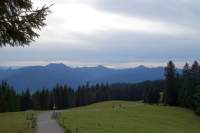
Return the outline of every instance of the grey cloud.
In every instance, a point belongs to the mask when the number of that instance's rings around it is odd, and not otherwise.
[[[10,49],[8,48],[4,49],[0,49],[1,54],[0,59],[1,61],[10,60],[36,60],[40,61],[43,60],[47,61],[64,60],[72,60],[91,61],[100,62],[100,64],[110,62],[126,62],[133,61],[136,59],[144,59],[148,60],[153,59],[173,59],[178,58],[182,59],[186,58],[193,59],[200,56],[198,49],[200,49],[200,46],[196,40],[185,39],[183,38],[179,39],[171,37],[161,36],[156,36],[149,34],[142,34],[126,32],[111,32],[109,33],[100,34],[95,37],[87,36],[79,37],[83,40],[88,40],[89,37],[91,41],[82,41],[82,46],[86,46],[90,45],[95,44],[95,49],[91,49],[87,48],[84,49],[80,47],[78,48],[69,47],[65,44],[48,44],[48,49],[45,44],[33,44],[33,46],[25,48]]]
[[[185,25],[195,26],[199,27],[199,22],[200,18],[198,17],[200,13],[200,1],[198,0],[147,0],[99,0],[96,5],[96,7],[102,10],[109,11],[126,15],[134,16],[143,17],[151,19],[156,19],[172,23],[175,23]]]

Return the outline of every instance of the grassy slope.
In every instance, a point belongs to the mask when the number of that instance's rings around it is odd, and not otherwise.
[[[64,127],[69,128],[75,133],[75,128],[78,128],[79,133],[200,133],[200,117],[196,116],[193,112],[186,109],[181,108],[177,107],[159,106],[155,105],[147,105],[142,103],[136,102],[112,101],[111,102],[107,102],[95,104],[89,106],[72,109],[65,112],[61,114],[59,121],[62,125],[64,118]],[[121,104],[122,107],[118,106]]]
[[[28,128],[28,122],[26,120],[26,113],[24,112],[16,112],[12,113],[0,113],[0,133],[21,133],[19,132],[24,133],[32,133],[33,131],[33,129]]]

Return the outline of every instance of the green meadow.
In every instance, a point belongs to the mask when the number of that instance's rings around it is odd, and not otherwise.
[[[150,105],[139,102],[114,101],[113,101],[107,102],[99,103],[83,107],[76,108],[67,110],[61,114],[58,120],[61,125],[67,130],[71,130],[72,133],[78,132],[79,133],[200,133],[200,118],[191,111],[183,108],[177,107],[173,107],[158,105]]]
[[[34,128],[32,128],[32,121],[28,118],[30,118],[30,113],[28,112],[11,112],[7,113],[0,113],[0,133],[32,133],[34,132]]]

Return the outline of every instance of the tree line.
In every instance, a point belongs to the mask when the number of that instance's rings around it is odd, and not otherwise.
[[[66,85],[61,85],[57,84],[54,88],[50,89],[41,89],[37,91],[32,92],[28,89],[19,93],[16,92],[15,89],[6,82],[3,81],[0,85],[0,112],[20,111],[31,110],[29,109],[38,110],[48,110],[52,109],[55,103],[57,109],[64,109],[81,106],[90,104],[103,101],[114,100],[123,100],[136,101],[143,100],[143,96],[145,88],[152,87],[161,90],[164,88],[163,83],[165,81],[159,80],[161,81],[148,81],[141,83],[134,84],[122,83],[110,84],[112,85],[106,84],[101,84],[91,85],[88,83],[85,85],[79,86],[76,90]]]

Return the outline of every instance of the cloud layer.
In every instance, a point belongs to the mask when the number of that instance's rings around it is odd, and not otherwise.
[[[172,59],[177,61],[196,60],[200,55],[198,51],[200,47],[199,30],[200,27],[198,14],[200,13],[200,2],[196,0],[171,0],[167,1],[161,0],[96,0],[55,0],[51,1],[47,0],[34,0],[35,6],[40,6],[44,4],[55,4],[52,8],[52,14],[47,19],[48,26],[46,27],[40,32],[41,36],[38,40],[29,47],[21,48],[11,48],[9,47],[0,49],[0,66],[9,65],[13,66],[22,65],[43,64],[51,62],[64,62],[68,65],[88,65],[105,64],[111,66],[129,66],[135,62],[146,64],[154,64]]]

